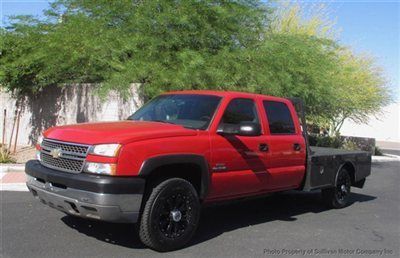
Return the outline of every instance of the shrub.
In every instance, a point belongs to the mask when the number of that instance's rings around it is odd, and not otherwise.
[[[360,150],[359,146],[354,142],[350,140],[345,140],[343,144],[342,148],[348,150]]]
[[[11,163],[15,162],[14,158],[12,157],[10,152],[6,147],[0,146],[0,163]]]
[[[374,150],[374,155],[379,156],[383,156],[383,154],[382,150],[378,147],[376,146]]]
[[[310,135],[309,138],[309,143],[311,146],[326,147],[337,148],[341,148],[343,145],[343,141],[340,136],[335,136],[315,135]]]

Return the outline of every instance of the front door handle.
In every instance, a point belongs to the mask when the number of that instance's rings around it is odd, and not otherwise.
[[[301,149],[301,145],[297,143],[296,142],[293,146],[294,150],[296,151],[300,151]]]
[[[259,146],[259,151],[266,152],[268,152],[269,149],[268,144],[264,143],[260,143]]]

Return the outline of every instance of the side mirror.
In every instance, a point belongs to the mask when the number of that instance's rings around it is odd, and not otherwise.
[[[217,133],[225,135],[229,135],[250,136],[257,136],[261,135],[261,128],[260,124],[251,122],[244,122],[246,123],[236,124],[229,124],[225,123],[220,125],[217,131]]]

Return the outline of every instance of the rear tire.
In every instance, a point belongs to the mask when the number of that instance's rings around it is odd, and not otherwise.
[[[172,178],[158,184],[152,191],[144,207],[139,226],[139,236],[142,242],[151,249],[162,252],[174,250],[181,248],[187,244],[193,236],[197,228],[200,215],[200,205],[198,196],[196,191],[192,184],[185,180],[180,178]]]
[[[351,191],[351,180],[349,172],[344,168],[342,168],[338,173],[337,178],[335,183],[335,187],[324,189],[322,189],[322,197],[325,203],[331,208],[333,208],[338,209],[343,208],[349,205],[349,199]]]

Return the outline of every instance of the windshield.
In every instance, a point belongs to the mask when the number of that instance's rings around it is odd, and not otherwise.
[[[161,95],[152,100],[145,105],[128,118],[129,120],[146,121],[152,121],[176,124],[181,125],[187,128],[206,130],[207,129],[221,98],[217,96],[205,95],[196,95],[178,94],[176,95]]]

